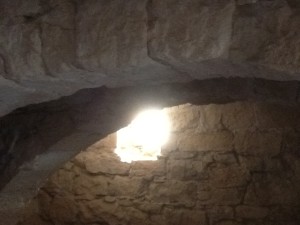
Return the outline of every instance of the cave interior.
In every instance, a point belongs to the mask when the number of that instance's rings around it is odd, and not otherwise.
[[[298,0],[123,0],[0,0],[0,225],[250,225],[300,225],[300,5]],[[145,110],[151,110],[167,120],[147,118],[146,125],[137,125],[137,115]],[[133,132],[135,125],[142,129]]]

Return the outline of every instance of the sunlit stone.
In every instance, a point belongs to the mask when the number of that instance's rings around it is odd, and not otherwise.
[[[160,154],[161,150],[161,146],[167,141],[169,134],[169,129],[170,127],[168,118],[166,114],[163,110],[149,110],[142,112],[126,127],[122,129],[117,132],[117,147],[114,152],[120,156],[122,162],[128,162],[140,160],[156,160]]]

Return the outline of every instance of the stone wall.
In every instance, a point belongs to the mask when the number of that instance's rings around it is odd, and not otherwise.
[[[50,225],[79,224],[126,225],[144,224],[151,225],[192,225],[196,224],[213,225],[296,225],[300,223],[300,152],[300,129],[299,107],[274,105],[249,102],[238,102],[229,104],[197,106],[187,104],[167,109],[172,122],[172,133],[169,143],[163,147],[162,156],[156,161],[122,163],[114,153],[115,136],[111,135],[90,147],[78,155],[52,176],[28,208],[28,213],[21,225]]]

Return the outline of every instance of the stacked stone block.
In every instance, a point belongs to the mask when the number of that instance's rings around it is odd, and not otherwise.
[[[69,224],[138,225],[142,224],[151,225],[283,225],[296,225],[300,223],[300,116],[300,107],[284,106],[251,102],[237,102],[228,104],[196,106],[188,104],[165,109],[172,121],[170,140],[162,149],[162,154],[157,161],[137,161],[130,164],[121,162],[114,152],[115,144],[115,134],[111,135],[97,143],[78,155],[53,175],[42,189],[31,207],[35,206],[36,214],[30,213],[21,224]]]

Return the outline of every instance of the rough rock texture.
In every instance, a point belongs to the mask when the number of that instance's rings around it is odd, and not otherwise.
[[[98,142],[79,154],[53,175],[39,193],[36,199],[31,204],[25,219],[20,225],[83,224],[123,225],[145,224],[194,225],[198,224],[209,225],[295,225],[300,223],[300,179],[299,130],[300,126],[299,113],[300,108],[250,102],[237,102],[228,104],[218,105],[213,104],[201,106],[187,104],[166,109],[172,122],[170,140],[163,148],[161,157],[156,161],[138,161],[130,164],[120,162],[114,150],[116,140],[114,134]]]
[[[257,77],[278,80],[299,80],[300,24],[298,0],[186,0],[131,0],[127,1],[117,0],[106,1],[102,0],[53,0],[49,1],[39,0],[0,0],[0,115],[4,115],[16,108],[33,103],[41,102],[70,94],[80,89],[88,87],[136,85],[143,83],[160,83],[219,77]]]
[[[68,95],[87,87],[104,87],[97,89],[80,92],[71,97],[37,106],[30,106],[16,111],[0,119],[0,186],[4,187],[0,195],[0,220],[6,225],[13,224],[18,217],[17,211],[34,195],[45,179],[50,173],[81,150],[126,124],[131,117],[135,108],[141,108],[146,105],[171,106],[189,102],[198,104],[230,102],[240,100],[253,100],[291,106],[299,104],[299,83],[292,80],[299,80],[299,14],[300,8],[298,0],[212,0],[164,0],[131,0],[127,1],[115,0],[108,1],[100,0],[0,0],[0,117],[19,107],[34,103],[38,103]],[[261,145],[251,144],[256,157],[263,157],[272,152],[271,147],[276,145],[280,138],[269,147],[269,141],[274,139],[274,132],[263,133],[263,137],[254,131],[240,133],[240,154],[247,152],[246,146],[258,138]],[[214,151],[221,151],[223,144],[228,148],[233,137],[230,133],[224,131],[216,134],[222,145],[214,144]],[[207,143],[202,144],[200,148],[205,149],[213,137],[213,132],[200,135]],[[193,150],[197,144],[197,135],[187,143],[179,142]],[[218,79],[179,84],[183,82],[221,77],[229,78],[238,77],[249,79]],[[269,117],[260,118],[265,127],[272,123]],[[105,87],[133,87],[108,91]],[[289,80],[289,82],[277,82],[269,80]],[[268,154],[261,150],[268,147]],[[253,78],[264,78],[268,81]],[[159,87],[150,85],[164,85]]]
[[[24,206],[29,200],[33,198],[48,176],[77,154],[109,134],[114,132],[129,123],[138,111],[147,107],[161,108],[188,103],[203,105],[213,103],[219,104],[238,101],[247,101],[264,103],[273,105],[273,110],[261,109],[264,116],[258,120],[265,126],[274,123],[272,118],[289,113],[289,116],[282,116],[277,122],[279,127],[286,127],[282,124],[298,121],[299,117],[297,111],[299,104],[299,82],[288,81],[284,82],[259,79],[233,78],[229,79],[218,78],[208,80],[188,82],[183,84],[145,85],[137,87],[109,88],[100,88],[83,90],[71,96],[46,103],[33,105],[19,109],[0,119],[0,175],[0,219],[6,225],[15,225]],[[207,122],[202,128],[211,126],[222,127],[222,125],[214,123],[214,116],[210,117],[209,108],[201,115]],[[231,146],[228,140],[233,137],[227,131],[223,131],[218,134],[219,139],[227,146]],[[237,119],[241,119],[249,114],[250,110],[244,110]],[[208,141],[212,139],[211,132],[201,135]],[[193,149],[196,139],[189,143]],[[214,145],[215,150],[220,150],[220,145]],[[267,137],[271,137],[274,133],[269,133]],[[193,111],[185,115],[193,115]],[[244,119],[243,124],[249,124]],[[235,126],[228,123],[228,127]],[[254,138],[255,134],[250,137]]]

